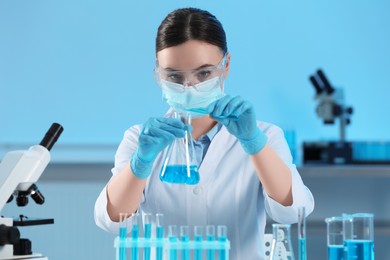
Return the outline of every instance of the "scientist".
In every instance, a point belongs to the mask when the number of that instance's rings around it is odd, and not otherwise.
[[[95,207],[95,220],[97,225],[106,231],[117,233],[119,216],[121,212],[164,213],[166,225],[226,225],[231,246],[230,257],[236,260],[264,259],[263,238],[266,221],[266,211],[274,221],[282,223],[293,223],[297,221],[298,208],[304,206],[308,215],[313,211],[314,203],[312,194],[304,184],[292,161],[292,157],[282,131],[279,127],[266,122],[256,121],[255,111],[251,103],[238,96],[233,97],[226,94],[223,81],[228,76],[230,65],[230,54],[227,49],[226,36],[222,25],[215,16],[206,11],[193,8],[183,8],[171,12],[162,22],[158,29],[156,41],[156,61],[155,76],[161,88],[164,100],[172,107],[164,117],[150,118],[142,125],[136,125],[126,131],[116,153],[112,177],[97,199]],[[159,176],[166,147],[177,137],[183,137],[187,127],[180,121],[172,117],[172,111],[190,110],[194,108],[202,108],[203,113],[193,113],[192,134],[199,165],[200,182],[196,185],[167,184],[160,181]]]

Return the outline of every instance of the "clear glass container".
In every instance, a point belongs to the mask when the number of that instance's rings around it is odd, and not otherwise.
[[[327,240],[328,256],[328,260],[343,260],[344,258],[344,252],[343,231],[343,217],[329,217],[331,218],[326,218],[325,221],[327,225]]]
[[[162,168],[160,174],[160,178],[162,182],[169,183],[183,184],[194,185],[198,183],[200,179],[198,169],[198,163],[196,159],[192,136],[190,130],[186,130],[184,138],[176,138],[168,148],[168,150],[164,159]],[[184,124],[189,125],[191,124],[191,117],[189,113],[179,113],[175,112],[174,117],[182,121]]]
[[[271,249],[270,260],[295,260],[291,239],[290,229],[291,225],[289,224],[274,224],[272,225],[273,229],[273,239]]]
[[[374,215],[367,213],[358,213],[350,215],[348,214],[343,214],[343,226],[344,234],[343,238],[344,242],[344,259],[347,260],[357,259],[366,260],[375,260],[374,251]]]

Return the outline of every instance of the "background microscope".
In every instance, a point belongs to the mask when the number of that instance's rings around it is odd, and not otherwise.
[[[353,108],[344,104],[344,95],[342,89],[335,89],[330,83],[322,70],[319,69],[314,75],[311,75],[309,79],[316,91],[315,99],[319,102],[316,109],[317,116],[321,118],[325,124],[335,124],[337,119],[339,122],[339,140],[333,141],[329,141],[303,142],[303,163],[338,164],[347,164],[352,163],[352,143],[346,141],[346,128],[349,123],[350,125],[350,118],[353,112]]]

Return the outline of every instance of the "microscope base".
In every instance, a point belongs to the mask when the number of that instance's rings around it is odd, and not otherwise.
[[[303,142],[303,164],[352,164],[352,143],[350,142],[330,141],[332,142]]]

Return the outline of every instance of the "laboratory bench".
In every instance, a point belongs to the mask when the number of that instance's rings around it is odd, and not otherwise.
[[[307,219],[307,235],[308,259],[326,260],[326,229],[325,218],[346,213],[370,212],[375,214],[375,250],[377,259],[390,259],[390,250],[388,246],[390,238],[390,165],[356,165],[328,166],[312,165],[310,166],[302,166],[298,168],[304,182],[310,189],[315,199],[315,210]],[[97,193],[89,195],[92,203],[111,176],[112,162],[96,163],[61,163],[51,162],[39,181],[47,186],[57,185],[70,186],[65,182],[70,182],[74,185],[82,185],[79,190],[83,190],[92,185]],[[272,220],[267,219],[266,233],[272,233]],[[296,225],[292,225],[292,236],[294,245],[296,245]],[[61,194],[51,194],[59,199]],[[92,214],[90,211],[81,214]]]

